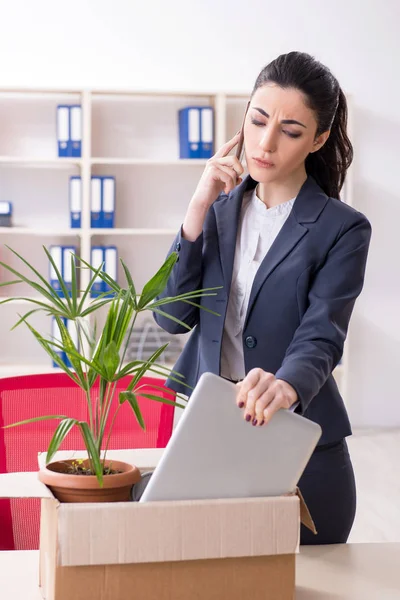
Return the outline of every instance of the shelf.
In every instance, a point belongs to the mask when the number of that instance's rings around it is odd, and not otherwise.
[[[207,159],[175,159],[171,160],[151,159],[120,158],[106,158],[97,157],[90,160],[92,165],[116,165],[161,166],[205,166],[207,162]]]
[[[61,88],[59,89],[50,88],[52,89],[30,88],[3,88],[0,92],[0,99],[7,98],[5,99],[32,100],[47,100],[54,99],[58,100],[63,97],[70,100],[71,96],[76,97],[76,96],[80,97],[82,94],[82,90],[68,89]]]
[[[82,158],[45,158],[31,157],[9,156],[0,156],[0,165],[28,167],[49,168],[59,169],[75,167],[82,165]]]
[[[91,236],[96,235],[118,235],[147,236],[147,235],[151,236],[176,235],[179,228],[173,229],[165,228],[167,229],[157,228],[152,229],[150,228],[97,228],[95,229],[91,229],[90,232]]]
[[[160,90],[138,90],[115,89],[111,90],[92,90],[93,101],[106,99],[107,100],[117,100],[120,98],[126,99],[130,97],[134,98],[143,96],[152,98],[157,96],[169,98],[172,97],[214,97],[220,94],[236,97],[248,97],[250,93],[243,91],[234,91],[230,92],[214,90],[197,90],[193,89],[189,91],[187,90],[166,91]]]
[[[36,229],[24,227],[0,227],[0,234],[13,235],[28,235],[38,237],[44,236],[59,237],[68,237],[79,236],[82,230],[78,229],[58,230],[50,229]]]

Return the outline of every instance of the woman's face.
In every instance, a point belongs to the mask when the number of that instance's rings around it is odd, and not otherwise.
[[[297,173],[304,171],[304,162],[309,153],[314,152],[321,148],[329,136],[329,132],[325,132],[316,139],[317,124],[313,111],[305,106],[302,93],[298,90],[293,88],[283,89],[275,84],[266,84],[256,91],[250,104],[244,127],[244,140],[246,160],[249,172],[252,178],[258,182],[265,183],[276,181],[284,181]]]

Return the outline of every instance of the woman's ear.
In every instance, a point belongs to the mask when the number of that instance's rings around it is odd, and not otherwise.
[[[329,131],[324,132],[317,137],[315,139],[313,143],[313,147],[311,151],[309,152],[313,153],[319,150],[326,142],[329,137],[330,133],[330,129]]]

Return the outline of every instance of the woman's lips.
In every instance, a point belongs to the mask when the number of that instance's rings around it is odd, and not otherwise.
[[[273,163],[259,159],[254,157],[253,160],[257,165],[258,166],[262,168],[271,168],[275,166]]]

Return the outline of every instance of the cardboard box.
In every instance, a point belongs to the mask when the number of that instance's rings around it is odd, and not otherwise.
[[[312,529],[313,523],[302,498],[295,494],[282,497],[197,501],[138,503],[60,504],[48,488],[39,481],[36,473],[0,474],[0,497],[41,497],[40,570],[39,584],[45,600],[125,600],[130,597],[140,600],[241,600],[293,600],[295,585],[295,556],[299,548],[300,519]],[[156,466],[162,450],[109,451],[108,457],[134,463],[144,471]],[[59,452],[55,459],[80,457],[83,453]],[[44,454],[38,460],[43,464]]]

